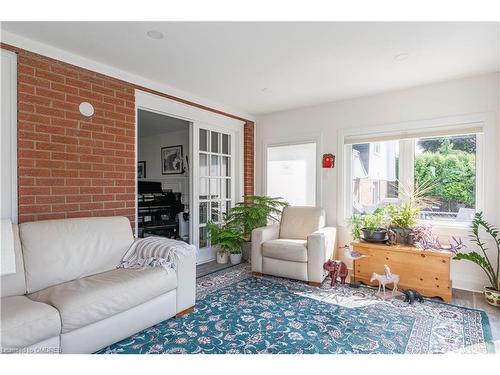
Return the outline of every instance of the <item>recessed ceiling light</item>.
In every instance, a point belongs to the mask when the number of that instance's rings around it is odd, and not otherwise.
[[[162,32],[155,30],[151,30],[147,32],[147,36],[148,36],[153,39],[162,39],[164,38],[164,34]]]
[[[400,53],[396,55],[395,54],[394,59],[396,61],[403,61],[409,58],[409,53]]]

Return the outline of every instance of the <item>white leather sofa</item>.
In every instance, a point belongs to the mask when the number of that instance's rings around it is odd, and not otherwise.
[[[252,230],[252,271],[255,276],[265,274],[307,281],[310,285],[319,286],[327,275],[322,265],[329,259],[333,257],[336,239],[336,227],[325,227],[325,213],[322,208],[314,207],[289,206],[284,208],[280,224],[275,224]]]
[[[195,252],[180,256],[176,270],[167,271],[161,268],[148,268],[143,270],[116,268],[125,253],[134,240],[129,221],[124,217],[108,217],[104,218],[82,218],[44,221],[24,223],[14,227],[16,260],[16,273],[1,277],[1,330],[0,335],[2,352],[40,352],[91,353],[169,318],[190,310],[195,305]]]

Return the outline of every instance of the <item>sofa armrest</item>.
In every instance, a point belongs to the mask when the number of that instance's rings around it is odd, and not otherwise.
[[[252,248],[251,260],[252,266],[252,271],[262,273],[262,244],[267,241],[279,238],[279,224],[274,224],[254,229],[251,236]]]
[[[177,274],[177,289],[176,294],[177,304],[176,311],[179,313],[195,305],[196,293],[196,251],[192,250],[178,255],[176,270]]]
[[[308,261],[307,265],[308,271],[308,281],[321,283],[325,278],[327,274],[323,268],[323,264],[332,257],[335,248],[336,234],[336,227],[324,227],[314,232],[307,237],[307,253]]]

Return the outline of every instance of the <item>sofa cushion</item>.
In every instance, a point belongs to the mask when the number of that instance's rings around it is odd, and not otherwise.
[[[21,244],[22,242],[26,277],[27,291],[31,293],[58,284],[114,269],[120,262],[124,254],[133,242],[133,236],[129,220],[124,217],[97,217],[93,218],[82,218],[42,221],[19,224]]]
[[[168,292],[176,288],[177,284],[176,272],[172,270],[168,271],[162,268],[130,269],[121,268],[57,285],[29,295],[31,299],[52,305],[60,312],[62,324],[62,334],[101,320],[102,320],[148,301],[160,295]]]
[[[61,332],[61,323],[58,311],[53,307],[43,303],[33,301],[25,296],[10,296],[1,299],[1,329],[0,327],[1,346],[3,350],[26,347],[55,336],[58,336]]]
[[[285,239],[295,239],[306,240],[308,235],[325,226],[325,213],[323,209],[319,207],[289,206],[284,208],[282,215],[280,227],[280,233],[279,237]]]
[[[307,241],[303,240],[283,239],[277,239],[264,242],[262,246],[262,253],[264,257],[297,262],[307,262]]]

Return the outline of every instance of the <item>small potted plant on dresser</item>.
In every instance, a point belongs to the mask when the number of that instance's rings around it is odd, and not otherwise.
[[[354,239],[358,240],[363,239],[369,242],[385,242],[387,231],[386,227],[387,223],[387,217],[384,209],[380,208],[375,210],[373,214],[367,214],[363,215],[357,214],[353,214],[348,221],[351,226]]]
[[[218,247],[217,256],[217,263],[224,264],[228,262],[228,254],[230,254],[231,260],[234,265],[241,261],[241,244],[243,240],[243,230],[238,226],[236,226],[226,223],[219,225],[212,223],[207,223],[207,230],[209,234],[211,243],[214,246]]]
[[[500,307],[500,281],[499,277],[500,265],[500,243],[499,230],[484,219],[482,212],[475,214],[471,227],[470,241],[476,244],[482,254],[475,251],[469,252],[460,252],[455,255],[454,259],[459,260],[468,260],[474,262],[483,269],[489,279],[490,285],[485,287],[484,292],[486,300],[490,305]],[[496,254],[496,265],[493,257],[488,256],[488,249],[485,239],[480,237],[482,229],[491,237],[492,241],[495,245]],[[495,251],[490,251],[494,253]]]
[[[243,197],[243,202],[238,203],[230,211],[226,218],[226,222],[233,226],[238,226],[242,228],[243,232],[243,240],[241,244],[241,252],[244,260],[250,261],[251,253],[251,234],[253,229],[265,226],[270,222],[275,223],[279,222],[282,209],[289,204],[281,199],[283,198],[274,198],[265,196],[251,195],[247,195]]]

